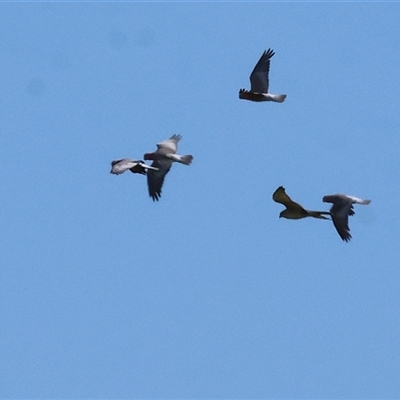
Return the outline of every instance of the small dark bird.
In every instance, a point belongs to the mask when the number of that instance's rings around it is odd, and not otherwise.
[[[370,204],[371,200],[365,200],[352,196],[341,194],[337,194],[333,195],[327,195],[323,197],[323,202],[334,203],[330,210],[330,215],[331,213],[333,223],[336,229],[342,240],[346,242],[350,241],[352,237],[350,233],[350,229],[348,223],[348,217],[354,215],[355,213],[353,208],[353,204],[361,204],[366,205]]]
[[[269,49],[263,53],[260,59],[256,65],[250,76],[251,90],[249,91],[242,89],[239,90],[239,98],[256,102],[271,101],[280,103],[284,102],[284,101],[287,96],[284,94],[275,95],[268,92],[269,84],[269,78],[270,60],[275,54],[272,49]]]
[[[330,213],[328,212],[314,211],[310,211],[305,209],[299,204],[291,200],[291,199],[286,193],[284,188],[281,185],[273,194],[273,199],[275,202],[283,204],[287,208],[280,213],[279,218],[283,217],[289,219],[300,219],[308,217],[312,217],[320,219],[326,219],[324,220],[330,219],[322,215],[330,215]]]

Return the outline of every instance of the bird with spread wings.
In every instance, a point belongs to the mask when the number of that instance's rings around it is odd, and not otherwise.
[[[151,165],[154,169],[148,171],[147,176],[148,189],[150,197],[155,201],[159,200],[161,196],[161,192],[165,177],[172,167],[173,162],[181,163],[186,165],[190,165],[193,159],[193,155],[180,155],[176,154],[178,146],[178,143],[181,139],[181,135],[173,135],[168,139],[157,144],[157,150],[152,153],[147,153],[143,156],[145,160],[154,160]]]
[[[372,201],[368,200],[365,200],[352,196],[341,194],[337,194],[333,195],[327,195],[323,197],[323,202],[328,202],[333,204],[330,210],[330,215],[331,213],[333,223],[338,233],[342,240],[346,242],[350,241],[352,237],[350,233],[350,230],[348,222],[348,217],[355,215],[353,204],[360,204],[367,205]]]
[[[273,94],[268,92],[269,86],[269,78],[270,60],[275,54],[271,48],[266,51],[264,51],[261,57],[252,72],[250,76],[251,87],[250,91],[243,89],[239,89],[239,98],[256,102],[271,101],[280,103],[284,102],[284,101],[287,96],[284,94]]]
[[[117,160],[111,162],[111,169],[110,173],[114,174],[119,175],[129,170],[133,173],[141,174],[146,176],[146,170],[150,169],[157,170],[157,168],[150,166],[146,164],[141,160],[134,160],[126,158]]]
[[[286,193],[284,188],[281,185],[273,194],[272,198],[276,202],[284,205],[287,208],[280,213],[279,218],[283,217],[289,219],[300,219],[310,217],[321,219],[330,219],[323,215],[330,215],[330,212],[314,211],[310,211],[305,209],[299,204],[291,200],[291,199]]]

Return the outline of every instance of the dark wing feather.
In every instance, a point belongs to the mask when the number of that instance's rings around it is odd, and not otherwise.
[[[280,203],[286,206],[286,208],[294,211],[301,212],[307,214],[307,211],[299,204],[291,200],[291,198],[286,194],[285,189],[281,186],[274,192],[273,196],[273,200],[278,203]]]
[[[134,167],[130,168],[130,170],[132,173],[143,174],[141,175],[146,175],[146,168],[145,168],[141,165],[145,163],[142,161],[138,161],[138,162]]]
[[[157,170],[148,169],[147,174],[147,179],[149,196],[155,201],[159,200],[161,196],[162,188],[166,174],[168,173],[172,165],[172,161],[167,159],[160,160],[156,160],[150,165],[159,169]]]
[[[268,93],[269,83],[269,78],[270,60],[273,56],[275,54],[273,50],[269,49],[264,52],[250,75],[251,89],[252,92],[261,93]]]
[[[273,194],[273,200],[286,206],[291,203],[292,203],[292,201],[288,195],[286,194],[285,190],[281,185]]]
[[[348,223],[348,219],[349,215],[354,215],[354,211],[351,203],[341,202],[337,202],[333,204],[330,210],[332,216],[332,220],[335,227],[340,237],[346,242],[350,241],[352,237],[350,233],[350,229]]]

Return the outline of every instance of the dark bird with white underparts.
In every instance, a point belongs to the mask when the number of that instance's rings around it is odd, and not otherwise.
[[[181,135],[174,135],[166,140],[157,144],[157,150],[152,153],[147,153],[143,156],[145,160],[153,160],[151,165],[154,169],[148,171],[147,176],[148,187],[149,195],[154,201],[158,201],[160,199],[163,185],[166,174],[169,172],[174,161],[186,165],[190,165],[193,159],[193,155],[180,155],[176,154],[178,146],[178,143],[181,139]]]
[[[269,49],[263,53],[260,59],[256,65],[250,76],[251,87],[250,91],[243,89],[239,89],[239,98],[243,99],[257,102],[270,101],[281,103],[287,98],[286,94],[273,94],[268,92],[269,88],[269,78],[270,60],[275,54],[272,49]]]
[[[310,211],[305,209],[299,204],[291,200],[291,199],[286,193],[284,188],[281,185],[273,194],[273,200],[278,203],[282,204],[287,208],[280,213],[279,218],[296,219],[294,220],[310,217],[321,219],[330,220],[328,218],[323,215],[330,215],[330,212],[316,211]]]
[[[333,223],[339,235],[343,241],[347,242],[351,240],[352,236],[351,237],[348,221],[349,216],[353,216],[355,214],[353,204],[361,204],[366,205],[370,204],[371,200],[364,200],[356,197],[343,194],[337,194],[333,195],[327,195],[323,197],[323,202],[334,203],[330,210],[330,215],[331,213]]]
[[[150,166],[146,164],[141,160],[134,160],[126,158],[117,160],[111,162],[111,169],[110,173],[114,174],[119,175],[129,170],[133,173],[141,174],[146,176],[146,170],[157,170],[157,168]]]

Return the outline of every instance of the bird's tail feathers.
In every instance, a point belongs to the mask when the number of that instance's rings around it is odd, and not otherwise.
[[[274,102],[276,102],[280,103],[284,102],[287,96],[286,94],[281,94],[277,95],[273,94],[270,94],[271,97]]]
[[[371,203],[371,200],[366,200],[351,196],[349,196],[353,201],[353,202],[358,204],[367,205]]]
[[[324,216],[325,215],[331,215],[330,212],[324,212],[312,211],[308,211],[309,215],[312,217],[320,219],[330,220],[331,219]]]
[[[349,199],[354,204],[360,204],[367,205],[371,203],[371,200],[365,200],[354,196],[346,195],[339,195],[340,198],[340,196]],[[335,198],[339,196],[336,195],[328,195],[323,197],[323,201],[330,202],[334,203]]]
[[[186,165],[190,165],[193,159],[193,156],[191,155],[179,155],[175,154],[170,157],[175,161]]]

